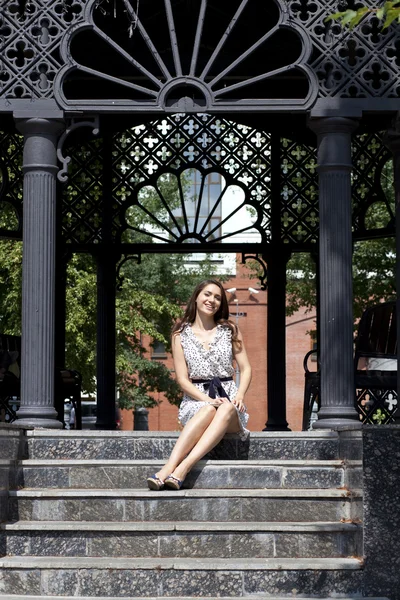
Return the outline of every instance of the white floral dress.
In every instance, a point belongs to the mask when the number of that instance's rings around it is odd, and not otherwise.
[[[195,379],[211,380],[215,377],[222,378],[228,378],[234,376],[232,344],[232,332],[227,326],[217,325],[215,336],[207,350],[193,332],[192,327],[188,323],[180,333],[180,338],[188,370],[189,379]],[[185,393],[180,406],[178,417],[183,426],[203,407],[208,403],[197,401]],[[246,428],[249,417],[247,412],[242,413],[237,410],[241,430],[237,433],[244,441],[250,433]],[[220,382],[230,401],[234,399],[237,393],[237,388],[233,380]],[[205,392],[205,383],[192,382],[203,392]],[[221,396],[217,393],[216,398]]]

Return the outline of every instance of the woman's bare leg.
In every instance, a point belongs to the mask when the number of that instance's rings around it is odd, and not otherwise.
[[[215,415],[208,427],[200,437],[187,456],[181,462],[177,464],[173,473],[179,479],[183,480],[194,465],[208,452],[217,445],[226,433],[237,433],[240,429],[237,412],[233,404],[229,403],[223,403],[217,410]]]
[[[167,462],[156,475],[162,480],[172,473],[197,443],[209,426],[216,414],[216,408],[210,405],[201,408],[187,423],[181,433]]]

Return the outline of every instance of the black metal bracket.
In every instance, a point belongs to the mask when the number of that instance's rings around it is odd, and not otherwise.
[[[97,114],[91,118],[83,120],[72,118],[64,132],[60,138],[57,147],[57,159],[61,162],[62,166],[57,175],[58,180],[63,183],[68,182],[68,166],[71,161],[71,156],[64,156],[63,151],[64,144],[69,135],[77,129],[83,127],[90,127],[94,136],[98,135],[99,131],[99,117]]]

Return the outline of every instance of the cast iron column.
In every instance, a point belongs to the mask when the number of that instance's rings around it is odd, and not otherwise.
[[[352,167],[351,154],[351,135],[357,126],[357,122],[347,118],[331,117],[309,122],[310,128],[318,135],[319,210],[320,224],[319,243],[320,265],[320,349],[321,371],[321,407],[314,428],[335,428],[348,425],[358,428],[361,424],[355,405],[353,353],[352,233],[351,172]]]
[[[267,333],[268,344],[267,361],[268,416],[267,422],[264,431],[289,431],[286,415],[286,266],[291,253],[281,244],[273,250],[273,256],[268,259],[264,257],[267,263],[268,300]]]
[[[64,126],[61,121],[42,118],[32,118],[17,121],[18,128],[24,135],[23,171],[24,175],[23,198],[23,267],[22,290],[22,339],[21,362],[21,405],[17,415],[20,424],[30,427],[61,428],[62,424],[58,421],[54,402],[55,307],[55,257],[56,235],[56,180],[57,166],[56,149],[57,139]]]
[[[387,131],[383,139],[383,141],[388,149],[392,152],[393,156],[394,182],[395,197],[396,237],[396,282],[397,300],[396,304],[397,320],[397,340],[400,340],[400,113],[398,113],[392,128]],[[398,343],[398,353],[397,360],[398,364],[397,373],[397,391],[400,391],[400,346]],[[400,411],[399,403],[395,417],[396,417],[396,423],[399,423]],[[398,403],[400,399],[398,395]]]
[[[103,430],[115,429],[116,425],[116,311],[115,307],[116,293],[116,260],[114,254],[110,249],[102,248],[97,257],[97,416],[96,427]]]

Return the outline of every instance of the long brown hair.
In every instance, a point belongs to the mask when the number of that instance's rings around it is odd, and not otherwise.
[[[221,295],[221,304],[214,316],[214,320],[216,324],[223,325],[229,328],[232,334],[232,341],[240,345],[240,341],[238,338],[238,329],[236,324],[229,320],[229,307],[225,291],[222,285],[218,280],[208,279],[199,283],[194,290],[185,310],[183,317],[174,326],[172,330],[172,335],[179,334],[187,324],[191,324],[195,321],[196,315],[196,300],[201,291],[208,285],[213,284],[219,288]]]

